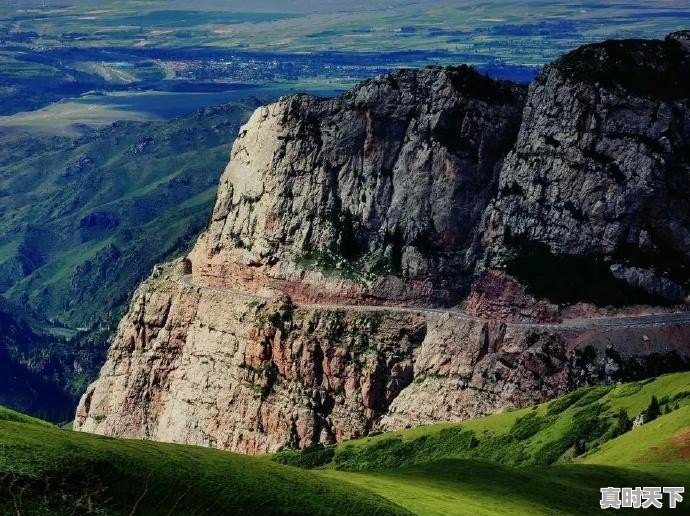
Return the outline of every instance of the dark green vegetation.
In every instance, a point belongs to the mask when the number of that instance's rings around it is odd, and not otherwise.
[[[44,380],[56,383],[73,397],[80,394],[101,363],[108,335],[115,327],[135,286],[152,270],[152,266],[186,250],[206,224],[220,175],[229,158],[231,143],[256,104],[251,102],[212,107],[169,122],[120,122],[76,139],[36,137],[11,130],[1,133],[0,163],[0,291],[14,306],[6,305],[8,315],[13,313],[17,328],[27,328],[18,319],[25,318],[33,331],[14,332],[5,347],[14,361],[20,362]],[[5,398],[3,402],[36,414],[33,405]],[[0,328],[1,340],[10,326]]]
[[[206,222],[219,177],[229,158],[230,147],[241,124],[247,119],[255,104],[232,104],[197,112],[170,122],[118,123],[77,139],[32,138],[12,132],[5,134],[0,159],[0,287],[10,300],[18,302],[70,326],[90,326],[114,308],[119,308],[144,274],[148,274],[153,265],[176,250],[181,250],[195,238]]]
[[[507,262],[507,271],[526,285],[529,293],[541,298],[545,298],[555,303],[589,302],[602,306],[620,306],[632,304],[646,304],[663,305],[671,303],[660,296],[655,296],[640,288],[633,287],[621,280],[614,277],[610,269],[613,259],[599,256],[555,254],[551,252],[547,245],[539,242],[519,240],[512,243],[515,251],[514,256]]]
[[[35,371],[21,358],[24,350],[31,349],[35,350],[48,348],[56,339],[36,334],[25,322],[15,316],[13,307],[9,307],[0,296],[0,404],[21,407],[23,411],[38,415],[43,418],[60,421],[70,420],[73,415],[73,398],[65,393],[63,389],[57,385],[53,376],[54,371],[45,369],[40,372]]]
[[[102,516],[137,515],[278,515],[282,514],[319,515],[401,515],[410,513],[388,501],[367,491],[268,461],[204,448],[105,438],[63,430],[0,407],[0,513],[31,516],[96,515]]]
[[[457,424],[449,423],[411,429],[347,442],[331,447],[315,447],[301,451],[286,450],[275,455],[274,460],[303,468],[317,468],[316,473],[370,490],[420,515],[428,516],[439,515],[578,515],[599,514],[599,488],[607,486],[690,486],[690,373],[663,376],[656,379],[610,387],[584,388],[545,404]],[[633,430],[631,419],[641,414],[655,418]],[[674,512],[667,509],[656,512],[687,515],[688,506],[684,505]]]

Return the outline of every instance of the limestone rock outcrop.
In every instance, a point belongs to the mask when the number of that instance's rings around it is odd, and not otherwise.
[[[665,41],[611,41],[579,48],[545,68],[531,86],[518,139],[503,168],[497,195],[488,208],[483,239],[493,267],[514,265],[513,269],[527,278],[538,275],[546,278],[559,301],[570,302],[583,299],[624,304],[636,301],[658,301],[683,302],[690,289],[690,103],[690,31],[670,35]],[[568,285],[568,276],[578,282],[605,285],[608,292],[584,292]],[[616,280],[631,287],[627,289],[615,286]],[[549,285],[539,290],[548,295]]]
[[[617,327],[601,331],[594,327],[565,328],[472,318],[458,312],[408,311],[372,307],[328,308],[294,306],[285,296],[268,300],[185,283],[181,270],[171,266],[159,271],[139,288],[115,338],[100,377],[84,394],[74,422],[75,429],[102,434],[208,446],[251,454],[276,451],[282,447],[304,447],[317,443],[331,443],[364,435],[373,430],[389,430],[441,421],[462,420],[550,399],[580,385],[641,377],[663,371],[666,364],[687,357],[690,323],[656,327]]]

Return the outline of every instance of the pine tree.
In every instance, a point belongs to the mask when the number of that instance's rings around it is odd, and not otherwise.
[[[654,420],[661,415],[661,411],[659,403],[657,398],[653,395],[651,399],[650,403],[645,412],[645,422],[649,422]]]
[[[625,409],[621,408],[618,414],[617,419],[617,424],[615,430],[615,435],[618,436],[623,434],[627,432],[632,429],[632,421],[629,417],[627,412]]]

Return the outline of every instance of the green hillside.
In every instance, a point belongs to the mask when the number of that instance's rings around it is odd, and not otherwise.
[[[599,386],[583,388],[544,404],[519,410],[511,411],[461,423],[446,423],[421,427],[345,442],[335,447],[310,449],[299,451],[287,450],[278,454],[274,460],[299,466],[322,467],[354,471],[387,469],[447,459],[465,458],[491,461],[512,466],[545,465],[567,462],[581,462],[611,464],[623,464],[642,461],[654,446],[660,450],[685,428],[690,428],[690,373],[676,373],[649,380],[615,386]],[[629,428],[620,429],[618,422],[622,409],[630,422],[648,408],[653,396],[659,401],[661,413],[669,412],[631,432]],[[636,444],[625,448],[625,455],[614,445],[624,438]],[[610,461],[620,452],[620,460]]]
[[[81,394],[102,364],[109,336],[122,315],[129,296],[153,266],[187,250],[207,222],[219,178],[229,158],[231,145],[240,127],[256,106],[255,100],[205,109],[167,122],[119,122],[77,138],[51,137],[4,128],[0,130],[0,293],[8,300],[0,308],[9,323],[0,325],[0,351],[9,354],[6,377],[34,375],[37,382],[52,386],[55,410],[47,411],[30,402],[36,389],[21,388],[30,382],[13,381],[14,388],[0,388],[0,403],[56,420],[66,411],[73,412],[76,397]],[[11,327],[22,329],[8,334]]]
[[[690,489],[690,468],[687,464],[674,466],[616,467],[597,465],[561,465],[541,467],[514,468],[489,462],[464,459],[446,459],[425,464],[397,469],[363,473],[326,470],[318,472],[322,477],[349,483],[380,495],[420,516],[576,516],[603,514],[599,504],[601,487],[612,486],[626,487],[643,486],[685,486],[686,490]],[[690,514],[689,504],[681,505],[675,510],[666,509],[655,510],[654,514]],[[634,514],[640,510],[621,510],[614,513]]]
[[[240,127],[257,105],[253,102],[222,105],[166,122],[119,122],[77,138],[48,137],[9,130],[0,132],[0,233],[0,291],[11,300],[72,327],[90,327],[121,306],[133,289],[155,264],[190,243],[206,223],[219,178],[229,158],[231,145]]]
[[[432,425],[345,442],[337,446],[299,451],[286,450],[273,457],[278,462],[309,468],[326,478],[344,481],[379,494],[419,515],[570,515],[599,514],[600,487],[681,486],[690,489],[690,373],[678,373],[651,380],[615,386],[584,388],[540,406],[507,412],[467,422]],[[661,414],[653,420],[631,430],[632,419],[649,409],[653,396],[658,400]],[[675,511],[664,509],[659,513],[690,514],[690,503]],[[620,416],[623,409],[628,418]]]
[[[690,405],[686,404],[679,409],[637,429],[605,443],[597,450],[583,457],[581,462],[588,463],[611,464],[638,463],[690,463]]]
[[[690,491],[690,461],[686,460],[690,430],[690,373],[680,373],[631,384],[583,389],[536,407],[499,414],[459,424],[432,425],[343,443],[337,446],[300,451],[285,451],[269,457],[248,457],[206,448],[108,438],[68,431],[0,407],[0,509],[2,513],[28,515],[200,515],[309,514],[378,515],[397,514],[479,516],[574,516],[599,514],[600,487],[682,486]],[[658,401],[659,415],[633,430],[629,420],[644,412],[649,414],[652,396]],[[690,503],[683,502],[677,510],[655,510],[661,514],[690,514]],[[622,417],[621,409],[628,412],[629,418]],[[634,514],[634,509],[616,512]]]
[[[367,491],[355,489],[336,481],[260,459],[202,448],[139,441],[119,440],[62,430],[5,409],[0,409],[0,513],[37,516],[90,515],[143,515],[148,516],[239,515],[402,515],[411,513]]]

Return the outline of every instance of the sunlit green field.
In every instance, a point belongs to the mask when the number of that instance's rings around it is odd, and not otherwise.
[[[433,458],[468,457],[487,458],[508,464],[548,464],[554,452],[565,452],[575,439],[585,440],[586,449],[579,456],[572,459],[577,462],[608,464],[625,464],[639,462],[650,462],[648,455],[655,447],[660,454],[663,448],[682,445],[682,440],[673,441],[677,433],[690,426],[690,373],[678,373],[661,376],[653,381],[637,382],[615,386],[599,386],[580,390],[548,403],[533,407],[510,411],[460,423],[444,423],[420,427],[349,441],[340,445],[336,450],[334,462],[337,468],[339,457],[345,457],[342,464],[348,464],[347,454],[354,454],[372,458],[371,449],[384,450],[388,445],[401,443],[401,447],[419,444]],[[612,440],[610,431],[620,410],[625,410],[631,419],[642,413],[650,402],[652,395],[666,402],[661,405],[671,411],[652,422]],[[469,450],[463,449],[465,434],[472,432],[479,441],[479,445]],[[430,446],[424,448],[433,438],[447,446],[436,450]],[[580,436],[571,433],[580,421],[587,423]],[[448,446],[450,436],[457,436],[458,449]],[[495,437],[508,437],[512,430],[521,438],[500,440]],[[493,447],[481,448],[482,437],[490,440]],[[683,460],[675,448],[667,454]],[[412,457],[413,461],[420,457],[420,449]]]
[[[545,516],[568,515],[573,516],[601,514],[599,488],[609,486],[681,485],[690,488],[690,464],[630,466],[560,465],[544,467],[513,468],[489,462],[464,459],[446,459],[430,463],[393,470],[361,473],[326,470],[317,472],[323,477],[347,482],[380,495],[421,516],[490,516],[533,515]],[[655,513],[689,514],[680,510],[673,511],[669,509]],[[622,513],[635,514],[634,509]]]
[[[5,409],[0,409],[0,514],[60,516],[67,515],[187,515],[254,514],[277,515],[287,514],[320,515],[403,515],[409,512],[368,491],[355,489],[336,481],[260,459],[201,448],[113,439],[71,432],[23,417]]]
[[[594,387],[577,391],[540,406],[507,412],[461,423],[448,423],[414,428],[346,442],[332,448],[281,452],[274,458],[284,463],[312,467],[323,477],[343,480],[381,495],[420,515],[566,515],[599,514],[599,488],[610,486],[626,487],[645,486],[690,486],[690,372],[661,376],[653,381],[631,383],[613,387]],[[656,419],[619,435],[617,416],[622,409],[632,418],[647,410],[653,395],[659,400],[662,414]],[[685,505],[685,512],[666,510],[672,514],[690,514],[690,505]]]

